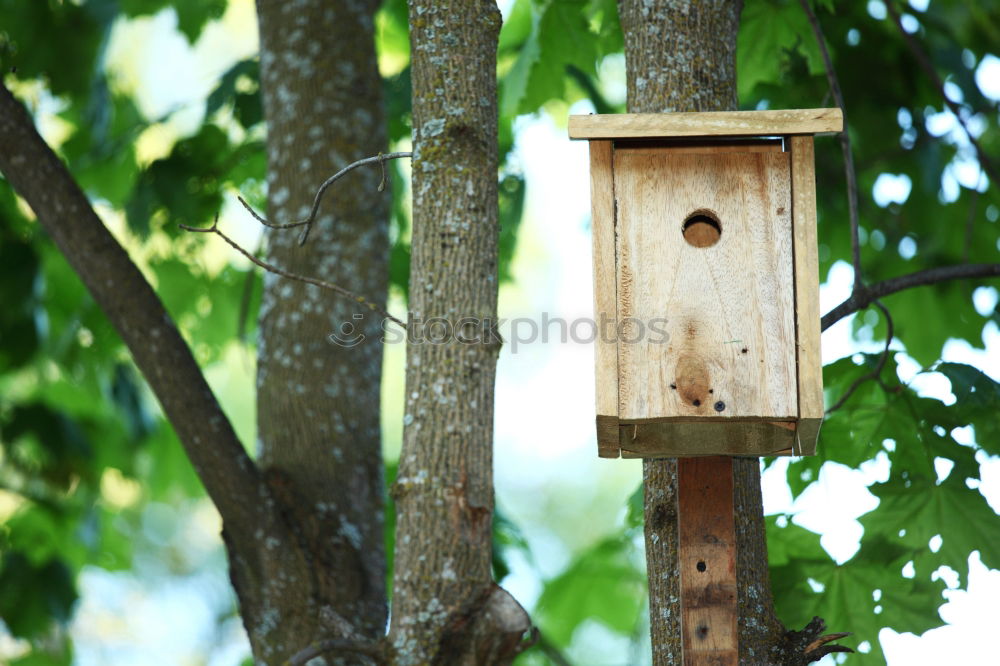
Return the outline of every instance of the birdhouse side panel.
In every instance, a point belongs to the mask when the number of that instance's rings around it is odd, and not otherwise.
[[[795,420],[798,416],[797,396],[790,162],[788,152],[677,154],[666,148],[662,152],[614,150],[614,189],[617,206],[617,301],[621,335],[618,341],[619,416],[622,423],[689,418]]]
[[[812,135],[789,137],[792,165],[793,213],[796,299],[799,409],[798,455],[813,455],[815,451],[819,431],[824,415],[824,406],[821,349],[821,319],[819,307],[819,280],[814,159],[814,144]]]
[[[597,332],[595,343],[595,381],[598,452],[601,457],[618,457],[618,359],[614,331],[616,312],[616,291],[614,198],[612,169],[613,147],[610,140],[590,141],[590,158],[594,291],[594,309]]]

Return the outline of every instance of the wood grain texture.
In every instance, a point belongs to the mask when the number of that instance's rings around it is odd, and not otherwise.
[[[738,659],[736,559],[733,458],[715,456],[702,458],[684,458],[678,461],[679,562],[681,590],[681,625],[685,666],[736,666]]]
[[[622,324],[618,348],[619,416],[622,421],[686,417],[761,418],[788,422],[798,417],[795,360],[789,157],[787,153],[669,154],[622,154],[615,155],[615,191],[618,207],[618,317]],[[712,247],[694,247],[685,242],[682,231],[686,217],[702,210],[718,219],[723,233]],[[690,448],[684,455],[708,452]]]
[[[645,458],[708,455],[742,455],[757,456],[784,455],[796,446],[796,434],[795,425],[760,421],[744,421],[726,420],[710,421],[700,420],[696,422],[659,422],[628,424],[620,424],[618,428],[619,442],[622,458]]]
[[[598,330],[595,346],[595,380],[598,448],[600,457],[618,457],[617,423],[618,419],[618,363],[615,331],[616,321],[616,234],[613,171],[613,148],[612,141],[590,141],[591,208],[592,212],[594,298],[594,317]]]
[[[821,319],[819,309],[819,280],[813,138],[809,136],[790,137],[793,208],[793,243],[795,278],[796,324],[799,414],[801,422],[797,446],[799,455],[814,455],[820,425],[824,415],[823,386],[821,352]]]
[[[654,138],[708,136],[766,136],[833,133],[843,131],[843,114],[838,108],[817,109],[686,113],[595,114],[569,116],[569,135],[571,139]]]
[[[620,154],[626,152],[632,154],[670,152],[674,154],[692,153],[699,154],[709,153],[756,152],[783,152],[782,139],[751,139],[739,140],[727,137],[722,139],[715,139],[631,140],[614,140],[614,151]]]
[[[609,416],[597,415],[596,420],[596,428],[598,448],[598,456],[604,458],[618,458],[621,454],[619,443],[619,422],[617,416]]]

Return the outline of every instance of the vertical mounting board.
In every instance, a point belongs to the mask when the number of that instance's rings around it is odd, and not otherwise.
[[[678,460],[678,516],[682,646],[684,666],[738,666],[738,650],[736,558],[733,460],[728,456],[695,457]]]

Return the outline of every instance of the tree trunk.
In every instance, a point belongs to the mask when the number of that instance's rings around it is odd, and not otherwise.
[[[733,110],[737,107],[735,52],[742,3],[718,0],[696,3],[620,0],[619,11],[625,43],[627,70],[628,108],[630,112],[710,111]],[[734,458],[733,464],[737,551],[738,633],[741,664],[771,663],[772,646],[782,643],[785,630],[774,614],[770,583],[760,486],[759,462],[757,458]],[[644,461],[646,555],[649,580],[651,632],[654,665],[682,664],[677,522],[677,460],[667,459]]]
[[[495,365],[501,342],[492,336],[497,304],[498,177],[496,54],[501,17],[494,3],[480,0],[474,2],[415,0],[409,5],[412,54],[414,152],[413,165],[413,224],[404,434],[398,477],[393,491],[398,513],[392,619],[390,641],[396,664],[503,664],[513,658],[531,621],[517,603],[491,580],[491,527],[493,508],[492,450]]]
[[[386,616],[379,389],[381,372],[380,322],[353,302],[318,288],[267,274],[260,314],[258,393],[259,462],[288,526],[290,543],[264,542],[255,553],[231,553],[231,571],[255,657],[267,663],[277,663],[317,640],[334,637],[377,640],[384,635]],[[373,35],[373,18],[379,2],[259,0],[261,84],[268,129],[268,210],[271,221],[288,222],[306,217],[320,183],[347,164],[385,150],[387,139]],[[364,295],[384,308],[388,267],[388,194],[377,191],[382,174],[378,168],[354,170],[325,197],[306,244],[299,246],[300,229],[269,231],[268,261],[295,273],[320,278]]]

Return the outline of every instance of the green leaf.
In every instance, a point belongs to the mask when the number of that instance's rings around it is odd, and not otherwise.
[[[633,631],[642,611],[645,597],[645,577],[632,558],[632,547],[630,541],[621,535],[603,540],[578,556],[564,572],[546,583],[539,599],[536,611],[539,623],[547,637],[559,644],[568,644],[576,628],[586,620],[595,618],[617,633],[628,634]]]
[[[3,72],[15,72],[20,80],[41,79],[45,81],[50,92],[55,96],[86,97],[95,83],[95,76],[103,48],[115,18],[114,5],[108,0],[93,1],[84,3],[25,2],[21,0],[0,0],[0,14],[3,18],[2,33],[4,47]],[[49,48],[39,48],[44,44]]]
[[[518,526],[498,507],[494,510],[493,521],[492,564],[494,580],[501,582],[510,572],[510,567],[507,561],[507,551],[512,550],[519,551],[530,560],[531,554],[528,542]]]
[[[130,228],[143,239],[151,232],[151,222],[158,211],[164,211],[172,223],[168,229],[171,234],[180,233],[176,224],[198,226],[211,219],[222,204],[221,184],[224,178],[242,156],[238,149],[233,151],[225,132],[215,125],[206,124],[193,136],[178,142],[168,157],[153,162],[140,176],[132,197],[126,206],[126,215]]]
[[[975,427],[976,443],[991,455],[1000,455],[1000,423],[995,416],[1000,413],[1000,384],[981,371],[971,366],[957,363],[941,363],[934,369],[943,374],[951,381],[952,389],[957,401],[953,408],[956,412],[959,420],[966,421]]]
[[[30,362],[38,350],[44,327],[44,316],[38,309],[38,288],[41,284],[40,260],[33,246],[10,235],[0,228],[0,301],[4,306],[0,311],[0,371],[16,369]]]
[[[203,487],[181,445],[173,429],[165,422],[161,422],[156,432],[150,436],[137,456],[136,463],[137,477],[141,480],[149,495],[150,500],[171,503],[187,497],[201,497],[204,493]]]
[[[376,41],[378,53],[382,55],[397,59],[409,59],[410,53],[408,6],[406,0],[384,0],[376,16]]]
[[[781,527],[776,517],[767,517],[769,559],[777,612],[787,626],[798,629],[803,627],[815,616],[823,617],[830,632],[851,631],[854,635],[839,643],[855,646],[866,639],[874,646],[870,654],[852,656],[853,663],[884,663],[878,638],[878,629],[887,626],[901,632],[921,633],[940,623],[936,610],[942,599],[943,581],[902,577],[901,571],[909,556],[909,550],[881,539],[868,539],[852,559],[842,565],[836,564],[821,547],[818,535],[791,523]]]
[[[644,486],[641,482],[634,492],[629,497],[627,501],[625,525],[629,528],[636,528],[641,527],[644,523]]]
[[[391,143],[398,142],[410,137],[412,130],[411,108],[412,104],[412,87],[410,66],[406,66],[399,74],[383,80],[383,91],[386,102],[386,114],[388,119],[389,139]]]
[[[806,15],[795,0],[753,0],[744,4],[737,46],[737,80],[740,99],[748,100],[759,83],[768,82],[778,82],[789,67],[789,55],[794,52],[805,58],[810,73],[816,74],[824,71],[821,57]]]
[[[209,21],[221,18],[226,8],[227,0],[119,0],[123,12],[128,16],[154,15],[164,8],[169,7],[173,9],[177,18],[177,28],[188,40],[192,45],[196,42],[204,27]]]
[[[244,128],[249,128],[264,120],[259,89],[259,63],[254,57],[237,62],[224,74],[206,101],[205,117],[210,119],[219,109],[232,104],[236,118]]]
[[[810,485],[818,479],[821,467],[829,461],[857,468],[864,462],[873,458],[882,450],[882,441],[896,437],[899,432],[910,432],[912,424],[891,407],[884,391],[875,381],[871,380],[859,385],[847,402],[827,416],[822,425],[816,455],[793,459],[787,468],[786,478],[793,496],[797,497]],[[861,355],[862,362],[858,364],[851,358],[844,358],[824,367],[824,381],[828,404],[839,400],[857,380],[873,371],[879,362],[880,354]],[[882,372],[882,377],[894,377],[895,360],[890,356]]]
[[[41,564],[34,564],[18,552],[8,551],[0,561],[0,616],[13,636],[27,638],[34,637],[48,631],[53,621],[63,623],[69,620],[77,595],[72,574],[62,562],[54,559]]]
[[[534,12],[531,0],[515,0],[502,26],[499,38],[498,53],[502,56],[508,53],[520,50],[532,32],[534,21]]]
[[[880,501],[879,508],[859,519],[866,531],[886,535],[888,539],[918,551],[926,548],[931,538],[938,534],[943,538],[939,553],[928,555],[924,561],[933,570],[938,565],[948,565],[958,573],[961,580],[965,580],[968,573],[968,555],[978,550],[984,564],[991,568],[1000,568],[1000,542],[994,539],[984,539],[982,535],[994,533],[1000,525],[997,514],[991,509],[980,491],[966,487],[965,479],[953,473],[939,485],[932,480],[914,478],[907,474],[892,477],[888,482],[873,485],[870,490]]]
[[[41,403],[16,406],[3,422],[3,436],[9,457],[7,463],[26,472],[38,474],[48,482],[67,490],[79,476],[90,477],[93,473],[90,463],[93,457],[93,449],[84,431],[77,422]]]
[[[550,0],[535,17],[533,30],[525,41],[513,66],[504,78],[501,88],[500,115],[507,117],[534,112],[549,100],[563,97],[568,66],[572,65],[587,74],[596,74],[597,48],[587,18],[587,2],[580,0]]]

